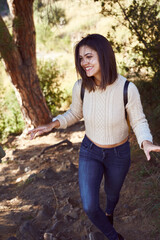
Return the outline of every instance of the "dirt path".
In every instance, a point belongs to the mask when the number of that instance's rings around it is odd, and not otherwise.
[[[17,137],[10,138],[7,144],[8,146],[7,155],[0,166],[0,179],[1,183],[0,188],[0,240],[6,240],[12,236],[17,236],[17,240],[36,240],[44,239],[44,233],[52,233],[54,237],[53,240],[87,240],[89,232],[93,232],[98,231],[87,218],[82,209],[79,193],[78,184],[78,158],[80,143],[84,135],[84,130],[83,121],[64,131],[60,130],[34,140],[15,138]],[[124,235],[126,240],[160,240],[160,236],[153,234],[153,227],[143,208],[143,184],[136,179],[136,173],[143,162],[144,155],[137,155],[139,157],[133,156],[132,165],[122,190],[121,198],[115,212],[115,228]],[[47,150],[44,154],[40,154],[42,150],[46,147],[61,141],[67,139],[73,143],[72,147],[65,144]],[[105,197],[102,186],[101,193],[101,205],[104,206]],[[102,240],[103,236],[100,235],[96,240]]]

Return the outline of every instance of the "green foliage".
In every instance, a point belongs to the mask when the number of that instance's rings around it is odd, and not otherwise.
[[[140,1],[136,0],[130,1],[130,3],[126,4],[126,1],[122,0],[108,1],[110,0],[100,0],[102,8],[102,13],[107,16],[114,16],[117,20],[117,24],[113,25],[113,28],[116,29],[119,25],[127,27],[131,33],[131,39],[129,39],[130,44],[134,39],[135,41],[132,50],[135,54],[135,57],[133,57],[133,60],[137,66],[137,70],[140,71],[143,67],[147,68],[151,68],[154,73],[159,72],[160,58],[160,46],[159,42],[160,30],[160,10],[156,0],[155,1],[145,0]],[[118,52],[124,51],[123,46],[121,41],[120,45],[112,36],[111,40]],[[133,38],[136,37],[136,39]]]
[[[36,12],[36,14],[43,24],[48,25],[51,27],[53,27],[58,24],[58,25],[62,25],[66,24],[67,20],[66,19],[65,10],[62,8],[57,6],[56,3],[52,3],[50,0],[50,2],[45,4],[41,1],[40,0],[36,0],[34,3],[34,9]]]
[[[37,69],[41,87],[42,90],[48,106],[52,114],[55,115],[58,111],[62,104],[65,100],[64,94],[60,89],[59,76],[59,72],[55,63],[51,62],[45,62],[41,61],[38,63],[38,67]]]
[[[160,135],[160,132],[158,127],[160,123],[160,83],[159,85],[160,77],[160,73],[156,73],[154,76],[152,81],[145,81],[141,80],[135,81],[135,83],[137,86],[140,92],[141,98],[145,113],[147,115],[147,119],[149,120],[151,128],[156,134],[155,138],[157,141]]]
[[[65,11],[65,10],[54,1],[55,2],[50,1],[48,4],[41,1],[41,0],[37,0],[34,2],[34,6],[35,12],[34,10],[35,19],[36,25],[35,23],[36,28],[37,40],[39,49],[44,47],[46,51],[56,50],[60,48],[60,47],[63,48],[63,43],[67,48],[68,46],[68,42],[70,42],[69,36],[67,35],[60,38],[57,35],[57,27],[61,27],[65,25],[67,22]]]
[[[17,134],[21,133],[24,127],[24,124],[20,108],[18,103],[13,89],[11,89],[8,91],[1,86],[0,89],[1,89],[0,92],[0,139],[4,139],[5,138],[10,134]]]
[[[46,51],[48,49],[48,45],[51,45],[53,48],[53,33],[50,27],[51,26],[48,26],[43,24],[39,24],[36,26],[36,30],[37,40],[40,45],[40,43],[44,46],[45,46]]]

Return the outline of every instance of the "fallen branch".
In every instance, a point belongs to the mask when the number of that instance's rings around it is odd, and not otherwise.
[[[56,144],[54,144],[50,146],[44,148],[39,155],[39,156],[43,154],[46,150],[56,147],[65,143],[69,146],[72,147],[72,142],[70,142],[70,141],[66,139],[67,140],[64,140]]]

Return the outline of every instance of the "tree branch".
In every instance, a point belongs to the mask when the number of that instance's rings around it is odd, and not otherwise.
[[[6,25],[1,16],[0,17],[0,50],[1,56],[3,59],[6,65],[6,68],[7,72],[11,73],[14,68],[15,70],[15,62],[19,63],[20,66],[21,60],[21,59],[16,45]]]
[[[21,1],[17,0],[7,0],[8,4],[13,17],[13,37],[16,44],[19,50],[24,65],[31,66],[36,69],[36,36],[34,23],[33,16],[33,4],[34,0],[25,0]]]
[[[144,45],[147,50],[147,47],[148,49],[147,44],[144,40],[142,36],[137,30],[130,20],[125,10],[121,4],[120,1],[117,1],[118,4],[124,15],[127,20],[128,20],[129,24],[136,33],[136,34],[139,38],[140,40]]]

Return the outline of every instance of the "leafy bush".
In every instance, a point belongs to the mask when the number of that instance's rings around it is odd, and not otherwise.
[[[38,64],[38,68],[37,69],[41,87],[42,90],[48,106],[52,114],[55,115],[60,107],[61,107],[63,101],[64,102],[66,98],[65,96],[64,98],[64,94],[60,89],[60,84],[58,79],[59,75],[59,72],[55,63],[47,61],[47,62],[40,61]]]
[[[16,134],[21,133],[24,127],[24,123],[20,108],[18,103],[13,89],[9,89],[9,91],[6,91],[1,85],[0,100],[0,139],[4,139],[5,138],[10,134]]]

